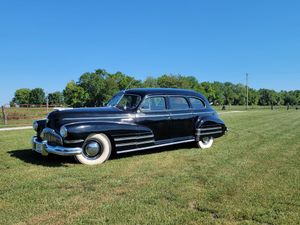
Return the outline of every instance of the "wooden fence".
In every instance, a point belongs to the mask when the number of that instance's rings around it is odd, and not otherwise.
[[[22,105],[15,107],[11,107],[3,106],[1,107],[0,120],[0,125],[4,126],[7,125],[28,125],[32,124],[33,120],[45,118],[49,112],[53,111],[55,107],[60,107],[58,106],[57,106],[35,105]]]

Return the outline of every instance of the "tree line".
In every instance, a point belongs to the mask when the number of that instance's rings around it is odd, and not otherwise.
[[[109,73],[102,69],[98,69],[93,72],[88,72],[81,75],[78,81],[71,80],[62,92],[58,91],[46,95],[42,88],[35,88],[31,90],[26,88],[17,89],[10,105],[32,104],[30,105],[45,104],[47,100],[49,105],[66,105],[74,107],[85,107],[102,106],[115,94],[119,91],[129,88],[137,88],[146,87],[154,88],[158,87],[165,88],[176,88],[191,89],[203,94],[215,105],[246,105],[246,87],[242,84],[234,84],[230,82],[220,83],[222,82],[199,82],[196,77],[192,76],[175,75],[171,74],[166,74],[156,78],[152,77],[148,77],[143,81],[137,80],[132,76],[127,75],[121,72]],[[249,88],[248,101],[248,105],[260,105],[264,106],[269,105],[300,105],[300,90],[288,91],[282,91],[278,92],[268,89],[261,89],[257,90],[253,88]]]

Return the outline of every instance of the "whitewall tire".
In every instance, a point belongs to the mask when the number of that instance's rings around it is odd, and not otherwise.
[[[197,142],[197,146],[202,149],[206,149],[211,147],[213,143],[214,139],[213,141],[213,137],[206,137]]]
[[[108,137],[104,134],[93,134],[88,136],[84,143],[82,147],[82,153],[78,155],[75,155],[75,159],[81,163],[87,165],[94,165],[101,164],[108,160],[111,154],[112,148],[111,143]]]

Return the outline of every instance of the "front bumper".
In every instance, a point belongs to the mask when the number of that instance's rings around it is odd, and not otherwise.
[[[58,155],[67,156],[71,156],[79,154],[81,154],[82,150],[82,148],[78,147],[70,147],[56,146],[52,146],[47,144],[47,141],[38,141],[36,136],[35,135],[32,139],[32,150],[33,150],[41,154],[46,156],[47,155],[50,153]]]

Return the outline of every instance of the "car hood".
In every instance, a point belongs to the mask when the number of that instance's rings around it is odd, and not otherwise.
[[[56,110],[48,114],[47,121],[47,127],[54,129],[58,131],[61,126],[65,124],[75,122],[79,122],[83,120],[93,120],[101,118],[106,118],[107,116],[107,119],[112,118],[124,117],[125,115],[129,113],[129,112],[121,110],[117,108],[113,107],[96,107],[92,108],[84,108],[66,109],[62,109]]]

